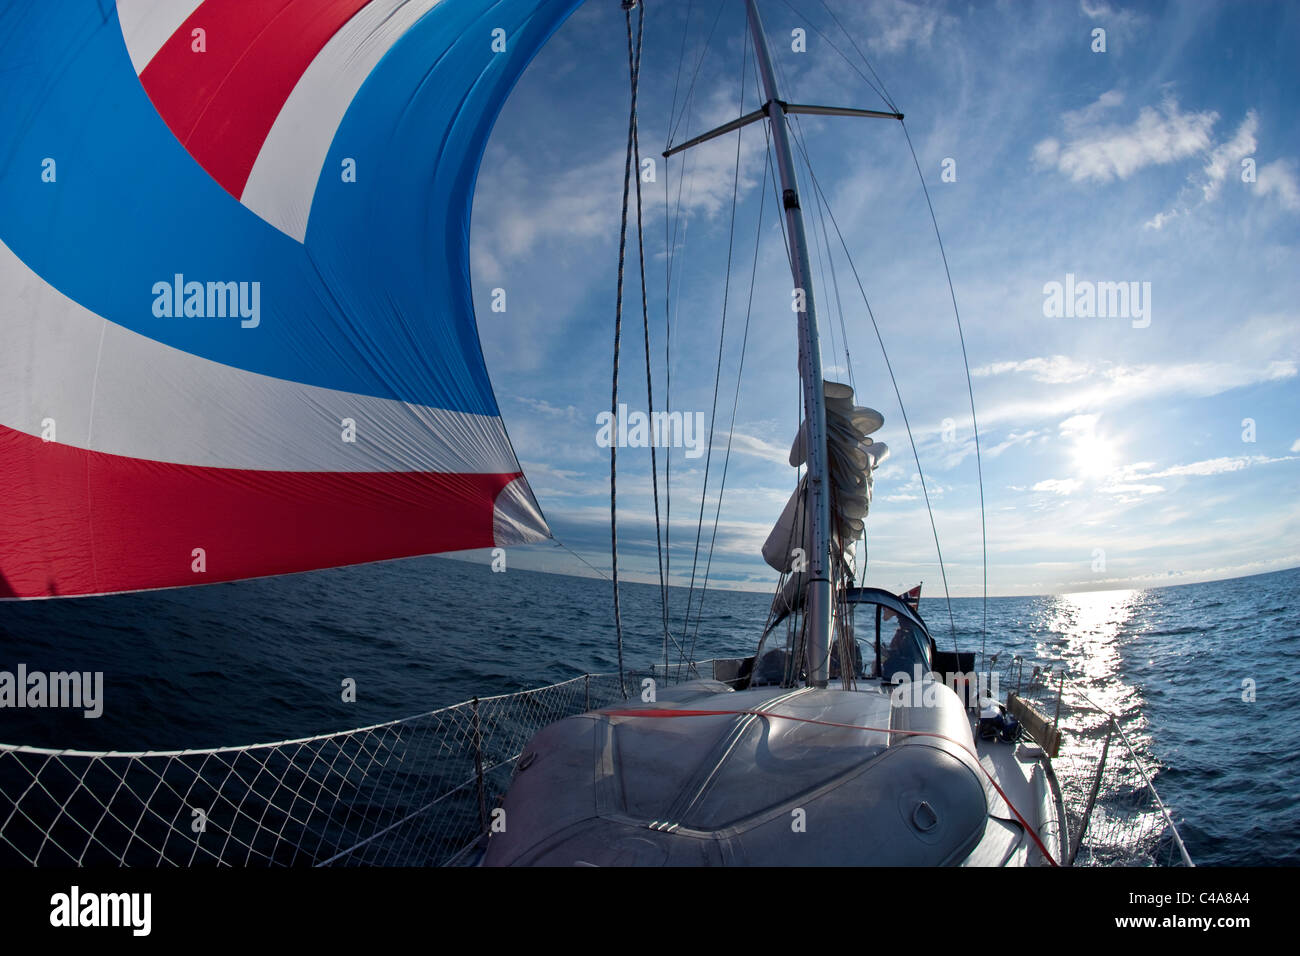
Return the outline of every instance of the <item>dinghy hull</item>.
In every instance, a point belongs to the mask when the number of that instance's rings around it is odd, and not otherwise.
[[[504,831],[492,834],[484,861],[486,865],[941,865],[962,863],[982,840],[988,811],[982,773],[966,748],[973,749],[969,724],[958,697],[940,683],[928,695],[902,694],[888,685],[869,681],[852,690],[763,688],[736,692],[716,681],[696,681],[672,688],[671,699],[583,714],[544,728],[523,751],[504,808]]]

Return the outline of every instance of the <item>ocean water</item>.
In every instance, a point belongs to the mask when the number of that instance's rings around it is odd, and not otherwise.
[[[0,670],[103,671],[104,715],[94,720],[70,710],[0,709],[0,742],[64,748],[129,750],[193,748],[270,741],[350,728],[415,714],[477,696],[505,693],[618,667],[608,582],[512,569],[498,575],[484,565],[439,558],[422,558],[273,579],[104,598],[0,604]],[[1199,865],[1300,864],[1300,757],[1291,744],[1300,706],[1300,568],[1230,581],[1136,591],[989,599],[986,653],[1000,653],[1003,667],[1014,653],[1066,661],[1070,682],[1120,718]],[[765,617],[768,595],[710,590],[704,600],[696,658],[752,654]],[[663,659],[658,587],[630,583],[622,589],[625,665],[640,670]],[[920,609],[941,647],[980,650],[983,612],[978,599],[952,601],[953,627],[943,598],[927,592]],[[343,702],[341,687],[348,677],[356,682],[356,702]],[[673,615],[681,617],[685,590],[673,589]]]

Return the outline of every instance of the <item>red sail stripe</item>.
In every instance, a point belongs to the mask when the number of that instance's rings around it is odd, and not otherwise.
[[[264,141],[290,93],[323,46],[369,0],[205,0],[162,46],[139,76],[144,88],[167,125],[201,166],[237,199],[241,195]],[[206,52],[193,52],[192,33],[197,28],[205,31]]]
[[[134,459],[42,441],[37,437],[0,425],[0,598],[76,595],[192,585],[339,566],[414,555],[493,546],[494,503],[502,489],[521,474],[462,474],[419,472],[284,472],[213,468]],[[205,550],[206,572],[192,571],[194,548]]]

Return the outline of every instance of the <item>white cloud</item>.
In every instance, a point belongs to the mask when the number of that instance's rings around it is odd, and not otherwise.
[[[1199,184],[1192,176],[1192,189],[1199,185],[1202,203],[1215,202],[1221,193],[1224,183],[1241,175],[1241,160],[1253,156],[1258,147],[1257,135],[1259,124],[1258,114],[1253,110],[1249,110],[1231,139],[1217,145],[1209,151]],[[1297,178],[1295,161],[1283,158],[1258,168],[1253,189],[1259,197],[1275,196],[1280,206],[1289,211],[1300,211],[1300,182]],[[1175,206],[1157,214],[1144,224],[1144,228],[1159,230],[1169,221],[1189,212],[1197,205],[1188,198],[1188,190],[1184,190]]]
[[[529,407],[531,411],[545,415],[549,417],[573,421],[577,420],[577,409],[574,405],[558,406],[544,400],[519,395],[515,400]]]
[[[1169,211],[1158,213],[1144,224],[1144,228],[1159,230],[1169,221],[1179,216],[1179,212],[1176,208]]]
[[[1114,179],[1125,179],[1147,166],[1170,163],[1209,149],[1211,145],[1211,131],[1219,115],[1213,111],[1183,112],[1172,97],[1166,98],[1158,108],[1142,107],[1135,122],[1127,125],[1101,123],[1102,114],[1122,103],[1122,96],[1111,90],[1086,108],[1064,114],[1062,118],[1069,138],[1064,145],[1052,138],[1042,140],[1034,148],[1033,159],[1041,167],[1054,167],[1076,182],[1108,182]]]
[[[1062,422],[1059,427],[1061,437],[1069,439],[1090,436],[1094,433],[1099,416],[1095,414],[1080,414],[1071,417]]]
[[[622,150],[566,170],[543,175],[523,156],[511,155],[494,166],[477,191],[473,240],[473,253],[477,276],[483,281],[500,281],[507,274],[501,263],[514,261],[562,235],[568,240],[590,240],[606,236],[617,229],[621,187]],[[532,191],[533,202],[521,203],[515,199]]]
[[[1078,490],[1083,483],[1077,479],[1048,479],[1037,482],[1032,486],[1032,490],[1062,495],[1068,495]]]
[[[1122,9],[1102,0],[1081,0],[1079,7],[1082,14],[1092,20],[1091,27],[1102,27],[1106,32],[1108,56],[1122,55],[1127,41],[1134,39],[1140,34],[1149,22],[1149,18],[1145,15],[1132,10]]]
[[[1086,363],[1075,360],[1063,355],[1055,355],[1050,357],[1037,357],[1019,361],[1004,361],[977,368],[972,371],[973,377],[986,377],[1012,373],[1029,372],[1036,381],[1050,383],[1067,383],[1080,380],[1093,374],[1093,367]]]
[[[1003,441],[986,450],[983,455],[990,458],[996,458],[1008,449],[1028,442],[1042,433],[1034,430],[1029,430],[1024,432],[1013,432]]]
[[[754,436],[734,431],[731,436],[731,444],[733,453],[743,454],[780,464],[788,465],[788,447],[782,447]],[[715,443],[720,447],[725,448],[726,435],[721,433]]]
[[[1100,95],[1096,101],[1080,109],[1064,113],[1062,118],[1066,131],[1071,134],[1084,132],[1104,118],[1106,111],[1121,106],[1124,101],[1124,93],[1116,88]]]
[[[1147,19],[1145,15],[1128,10],[1117,9],[1103,0],[1081,0],[1080,9],[1083,14],[1093,20],[1103,21],[1102,25],[1111,29],[1128,30],[1143,25]]]
[[[1191,177],[1191,186],[1182,192],[1175,206],[1157,214],[1144,224],[1144,228],[1159,230],[1169,221],[1191,211],[1197,203],[1190,200],[1189,192],[1199,186],[1201,203],[1215,202],[1229,178],[1239,175],[1242,160],[1253,155],[1258,147],[1257,135],[1259,124],[1258,113],[1249,109],[1232,138],[1209,149],[1199,184]],[[1259,195],[1266,196],[1276,193],[1279,201],[1285,208],[1293,210],[1300,209],[1300,190],[1297,186],[1293,165],[1288,160],[1278,160],[1257,171],[1256,191]]]
[[[1043,167],[1055,166],[1059,160],[1061,145],[1057,139],[1049,137],[1038,142],[1033,149],[1032,157],[1036,166]]]
[[[536,153],[500,146],[484,165],[484,174],[475,193],[473,252],[477,279],[492,283],[506,278],[506,266],[561,239],[567,247],[581,241],[605,240],[617,234],[621,205],[625,150],[622,144],[576,164],[567,156],[563,164],[544,162]],[[683,217],[676,234],[678,243],[685,242],[686,223],[699,215],[711,219],[730,207],[736,175],[736,141],[728,136],[702,145],[668,162],[657,157],[658,175],[671,177],[673,209]],[[679,141],[732,119],[736,112],[735,91],[718,89],[686,118],[677,134]],[[739,203],[761,182],[765,144],[762,134],[750,131],[740,137]],[[664,198],[663,188],[643,188],[643,207],[648,237],[663,232]],[[677,195],[676,186],[684,169],[687,186]]]
[[[1007,232],[1039,239],[1044,234],[1070,238],[1075,254],[1147,265],[1137,275],[1160,280],[1169,305],[1156,313],[1152,331],[1131,339],[1107,334],[1108,329],[1057,325],[1049,329],[1002,304],[1023,298],[1036,314],[1028,281],[1048,268],[1058,278],[1071,261],[1037,242],[990,254],[975,238],[977,293],[959,290],[963,303],[974,299],[988,320],[985,334],[971,342],[990,522],[990,582],[995,590],[1024,593],[1027,588],[1055,589],[1066,579],[1092,582],[1090,556],[1094,545],[1105,545],[1113,575],[1151,575],[1185,567],[1235,567],[1295,549],[1289,545],[1300,538],[1300,519],[1283,514],[1295,497],[1286,492],[1300,472],[1293,462],[1283,468],[1211,464],[1191,460],[1232,453],[1300,456],[1300,429],[1293,430],[1293,444],[1275,433],[1273,446],[1240,445],[1230,433],[1217,444],[1211,431],[1233,421],[1214,416],[1233,404],[1230,390],[1262,382],[1275,383],[1252,394],[1245,413],[1268,417],[1296,393],[1300,348],[1294,334],[1300,314],[1279,304],[1293,300],[1275,280],[1293,257],[1289,234],[1249,234],[1258,259],[1244,256],[1239,229],[1196,232],[1175,256],[1153,240],[1167,233],[1142,233],[1136,228],[1155,214],[1153,227],[1191,233],[1199,223],[1187,210],[1217,196],[1218,210],[1277,215],[1271,211],[1300,190],[1288,191],[1296,170],[1278,159],[1294,153],[1270,142],[1274,129],[1263,103],[1247,101],[1237,108],[1212,92],[1191,94],[1187,85],[1176,87],[1182,94],[1173,116],[1209,118],[1215,108],[1221,116],[1208,130],[1202,150],[1163,164],[1129,141],[1139,134],[1139,112],[1144,105],[1160,129],[1177,127],[1161,109],[1161,94],[1149,94],[1138,59],[1156,48],[1131,46],[1125,51],[1117,40],[1111,48],[1131,56],[1123,75],[1127,93],[1100,86],[1066,104],[1081,108],[1024,132],[1044,100],[1059,102],[1070,86],[1053,85],[1053,77],[1025,84],[1025,68],[1042,64],[1041,49],[1033,59],[997,58],[1002,64],[995,75],[968,72],[990,62],[971,53],[972,60],[953,60],[952,85],[941,84],[940,94],[954,97],[987,87],[1018,95],[1017,85],[1024,87],[1024,95],[991,98],[1015,121],[998,128],[957,110],[960,118],[929,129],[928,142],[918,144],[922,157],[948,155],[950,142],[969,142],[972,128],[985,138],[976,140],[980,153],[993,156],[1012,136],[1022,159],[1039,143],[1036,155],[1056,172],[1040,178],[1051,178],[1070,195],[1017,192],[1022,204],[1009,203],[1004,216]],[[573,287],[566,293],[574,314],[597,315],[581,327],[556,303],[528,326],[549,337],[561,322],[566,333],[604,321],[609,271],[590,253],[611,236],[617,237],[618,189],[621,188],[622,140],[608,154],[603,151],[577,158],[588,168],[554,189],[555,198],[567,196],[578,206],[577,253],[559,262],[552,261],[564,244],[558,230],[569,228],[565,208],[553,202],[551,167],[534,171],[522,165],[515,189],[497,201],[485,185],[477,202],[487,211],[530,216],[517,233],[489,245],[508,275],[530,256],[543,261],[542,275],[552,285]],[[608,454],[588,466],[588,457],[599,458],[589,420],[607,397],[608,373],[593,376],[589,401],[577,386],[587,381],[574,368],[544,378],[539,371],[516,389],[550,401],[536,406],[519,405],[532,414],[522,419],[541,423],[536,455],[555,469],[534,475],[534,468],[524,468],[535,481],[561,494],[549,508],[544,489],[538,493],[547,512],[569,544],[583,545],[578,529],[587,535],[584,554],[608,554]],[[727,548],[770,584],[770,572],[754,556],[790,488],[775,488],[792,470],[785,464],[793,417],[798,418],[787,397],[762,387],[765,360],[775,368],[784,360],[783,340],[769,348],[766,332],[751,339],[760,387],[745,392],[744,424],[737,422],[723,521],[740,517],[754,522],[752,527],[725,526],[720,558]],[[872,548],[873,564],[892,561],[899,578],[937,579],[937,573],[911,574],[912,567],[933,570],[932,538],[897,411],[889,415],[889,397],[874,399],[883,405],[890,427],[881,434],[900,454],[876,475],[879,504],[873,505],[869,526],[877,536]],[[966,458],[961,473],[936,473],[953,490],[935,511],[955,587],[980,590],[979,514],[974,462]],[[939,444],[938,431],[944,417],[960,418],[964,389],[951,384],[958,381],[960,364],[950,380],[911,375],[903,397],[920,406],[912,414],[923,463],[929,481],[933,462],[955,453],[974,455],[968,420],[963,418],[957,443]],[[899,181],[878,171],[895,168],[873,154],[872,170],[855,163],[837,181],[820,168],[823,184],[837,200],[842,196],[851,216],[840,225],[851,227],[846,238],[856,247],[876,241],[863,225],[865,213],[857,221],[851,211],[894,200],[887,183]],[[1093,25],[1107,28],[1108,40],[1113,40],[1116,7],[1131,0],[1069,5],[1034,23],[1044,30],[1023,30],[1024,39],[1057,51],[1063,41],[1088,56],[1080,40]],[[648,479],[625,492],[623,468],[648,470],[648,458],[620,452],[620,505],[626,500],[627,540],[641,548],[630,557],[649,580],[655,579],[654,525],[633,515],[651,515]],[[933,15],[906,5],[918,15],[898,31],[878,41],[924,62],[951,51],[967,53],[958,33]],[[705,230],[725,248],[725,217],[706,223],[707,208],[699,204],[701,193],[725,214],[730,194],[734,141],[720,145],[708,182],[697,180],[697,193],[682,195],[697,211],[691,222],[691,243]],[[1068,185],[1072,170],[1092,184],[1103,177],[1090,173],[1085,158],[1127,190],[1140,185],[1146,200],[1127,212],[1133,231],[1118,234],[1087,198],[1094,188]],[[1059,436],[1061,425],[1079,417],[1098,415],[1095,434],[1117,449],[1117,461],[1097,473],[1085,472],[1071,459],[1075,450]],[[1180,58],[1193,59],[1172,46],[1147,64],[1163,79],[1188,84],[1195,75],[1181,71]],[[1239,155],[1248,135],[1260,140],[1259,166],[1265,168],[1258,184],[1241,183]],[[647,192],[647,202],[657,202],[658,229],[648,223],[648,253],[661,253],[663,182]],[[603,223],[587,218],[589,183],[608,173],[611,188],[589,208],[606,207],[608,215]],[[779,260],[783,251],[774,219],[765,238],[760,266]],[[680,525],[694,526],[692,507],[674,508],[673,542],[693,543],[693,534],[678,534]],[[911,233],[894,240],[903,270],[922,260],[903,242]],[[573,403],[581,410],[591,406],[569,432],[560,427],[567,422],[562,410]],[[1022,22],[1024,15],[1002,6],[1004,22],[996,24],[1003,36],[1016,36],[1002,28]],[[698,116],[679,132],[688,136],[705,128],[715,117]],[[532,292],[516,288],[511,277],[511,308],[522,307]],[[867,21],[877,16],[871,4],[847,12],[850,18]],[[917,354],[937,369],[953,356]],[[680,453],[674,454],[673,497],[678,498]],[[905,274],[897,285],[907,294],[920,285]],[[772,488],[772,501],[755,499],[755,485]],[[916,233],[929,244],[924,207]],[[1243,320],[1268,311],[1261,326],[1249,328]],[[1225,538],[1240,544],[1240,554],[1224,554]],[[490,237],[494,222],[484,222],[474,237]],[[678,362],[689,367],[695,354],[683,347]],[[827,140],[832,149],[851,155],[851,146]],[[1233,286],[1237,293],[1226,300],[1214,290]],[[1245,107],[1255,104],[1260,114],[1256,127]],[[697,486],[699,467],[682,461]],[[901,56],[890,73],[914,66]],[[538,165],[546,165],[553,150],[539,150]],[[1206,498],[1223,496],[1223,506],[1206,507]],[[674,387],[689,378],[674,367]],[[693,290],[684,284],[683,316]],[[573,521],[577,540],[567,540],[567,523]],[[1227,402],[1195,399],[1226,393]],[[937,312],[937,305],[921,303],[923,313]],[[530,429],[512,424],[512,438]],[[970,37],[973,43],[987,42],[989,34]],[[1130,458],[1148,459],[1130,466],[1119,465]],[[867,352],[854,340],[854,356]],[[710,490],[716,487],[716,453]],[[720,287],[720,277],[700,270]],[[730,101],[726,119],[735,114],[735,103]],[[763,157],[757,157],[756,173],[762,173]],[[504,148],[495,147],[498,160],[505,158]],[[672,183],[680,166],[671,162]],[[476,285],[484,285],[475,262]],[[811,65],[798,75],[815,75]],[[983,229],[977,215],[971,227]],[[1088,268],[1105,271],[1104,262]],[[828,96],[807,101],[836,101]]]
[[[1254,110],[1249,110],[1232,139],[1215,147],[1211,152],[1203,171],[1206,178],[1201,187],[1205,201],[1212,201],[1217,198],[1223,183],[1230,172],[1238,171],[1241,158],[1253,155],[1257,147],[1256,134],[1258,126],[1258,117]]]
[[[1258,169],[1257,174],[1256,191],[1263,196],[1275,194],[1280,204],[1289,211],[1300,211],[1300,182],[1297,178],[1295,161],[1287,159],[1279,159]]]
[[[523,461],[522,466],[530,484],[544,505],[554,499],[562,497],[579,498],[608,496],[608,479],[602,481],[583,472],[562,468],[540,461]]]
[[[936,482],[932,475],[923,488],[918,474],[914,470],[910,475],[906,483],[896,489],[896,494],[885,500],[923,500],[927,492],[931,500],[940,497],[946,492],[951,490],[951,486],[946,487]],[[881,486],[878,479],[875,486]]]
[[[1126,483],[1112,483],[1104,486],[1101,490],[1106,493],[1126,497],[1135,495],[1144,496],[1162,493],[1166,490],[1164,486],[1158,485]]]
[[[1016,399],[989,406],[980,412],[980,421],[989,425],[1001,422],[1012,422],[1021,427],[1028,423],[1073,413],[1085,413],[1095,409],[1107,411],[1143,400],[1180,394],[1206,398],[1247,385],[1284,381],[1297,376],[1300,366],[1293,358],[1254,362],[1247,356],[1237,362],[1203,362],[1131,365],[1121,365],[1103,361],[1087,367],[1086,383],[1073,388],[1067,381],[1058,389],[1037,395],[1032,399]],[[998,363],[978,371],[991,375],[1031,370],[1028,362]]]
[[[1156,478],[1198,476],[1209,476],[1242,470],[1250,465],[1252,459],[1248,457],[1220,457],[1176,466],[1149,474],[1140,476],[1146,478]]]
[[[906,0],[884,0],[869,5],[871,27],[867,33],[868,44],[872,49],[896,52],[911,44],[929,46],[938,25],[945,19],[934,6],[911,3]]]
[[[1295,567],[1300,563],[1300,553],[1292,553],[1278,557],[1227,565],[1181,569],[1167,569],[1143,573],[1134,573],[1117,577],[1081,579],[1066,585],[1074,593],[1107,588],[1163,586],[1234,578]]]
[[[1300,460],[1293,456],[1285,456],[1273,458],[1257,455],[1253,456],[1219,457],[1175,466],[1156,472],[1141,474],[1136,474],[1132,467],[1128,470],[1130,477],[1141,479],[1154,479],[1174,477],[1209,476],[1239,471],[1255,465],[1268,464],[1287,461]]]

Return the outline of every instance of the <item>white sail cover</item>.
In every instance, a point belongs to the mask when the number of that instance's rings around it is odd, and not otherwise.
[[[0,598],[78,595],[206,583],[445,551],[537,541],[550,535],[505,432],[480,350],[469,279],[468,235],[475,176],[493,121],[524,66],[580,0],[134,0],[45,4],[0,0],[0,131]]]

